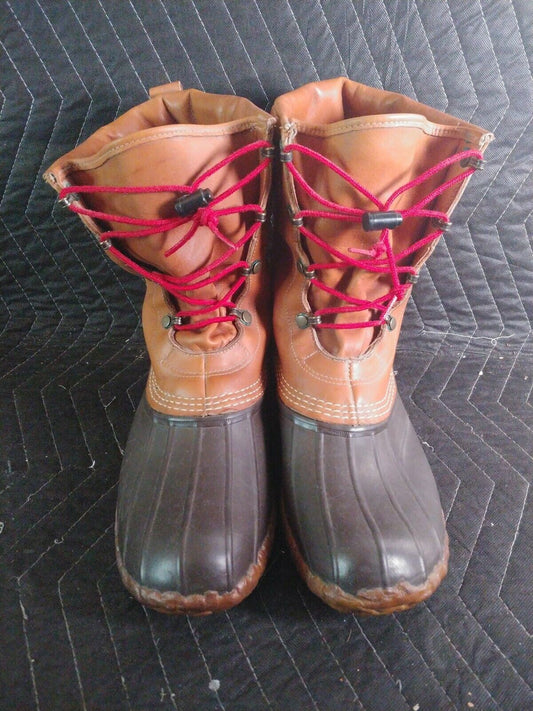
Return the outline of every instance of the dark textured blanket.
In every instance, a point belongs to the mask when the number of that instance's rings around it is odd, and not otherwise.
[[[533,708],[533,498],[533,381],[532,114],[533,15],[530,0],[374,0],[250,0],[244,3],[230,0],[0,0],[0,330],[0,548],[1,710],[158,709],[427,711],[526,711]],[[120,456],[148,368],[138,319],[143,285],[105,259],[75,218],[60,206],[40,175],[51,162],[101,126],[146,97],[148,87],[180,78],[185,87],[243,95],[267,109],[277,95],[307,82],[340,75],[407,95],[495,132],[484,170],[476,174],[453,217],[454,224],[424,269],[406,314],[396,366],[401,394],[436,475],[450,535],[450,573],[435,595],[412,611],[380,619],[362,619],[329,610],[300,583],[280,533],[265,577],[252,596],[232,611],[208,618],[170,618],[141,608],[121,586],[114,562],[113,520]]]

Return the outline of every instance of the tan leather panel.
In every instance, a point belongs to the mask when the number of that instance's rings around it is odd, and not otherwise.
[[[136,133],[161,128],[207,135],[211,133],[233,133],[232,121],[236,126],[240,122],[268,121],[272,118],[245,98],[228,95],[215,95],[192,89],[182,91],[175,89],[176,84],[170,84],[170,91],[162,93],[157,92],[153,98],[131,109],[111,123],[99,129],[85,141],[53,163],[44,176],[45,180],[54,175],[60,182],[63,178],[63,171],[68,171],[70,162],[93,156],[102,150],[113,149],[112,143],[125,137],[134,138]]]
[[[406,304],[405,298],[393,312],[398,321],[398,327],[393,331],[384,328],[364,353],[357,357],[346,357],[332,354],[323,347],[319,332],[313,328],[301,329],[296,325],[295,315],[306,310],[306,279],[294,268],[291,277],[277,288],[274,311],[274,326],[279,355],[278,386],[281,399],[290,408],[309,417],[339,424],[363,425],[381,421],[387,417],[394,402],[395,387],[392,367],[402,319]],[[349,344],[349,335],[342,339]]]
[[[167,94],[171,92],[178,91],[182,91],[183,89],[182,82],[178,81],[168,83],[150,88],[149,93],[150,98],[154,98],[162,94]]]
[[[280,121],[282,146],[298,144],[317,152],[327,158],[383,203],[397,190],[448,157],[467,149],[483,150],[493,137],[486,131],[396,94],[367,87],[345,79],[335,79],[308,85],[277,99],[272,110]],[[294,410],[313,418],[340,424],[364,425],[381,421],[387,417],[394,401],[392,368],[397,341],[409,291],[391,310],[398,326],[391,332],[386,327],[346,329],[298,328],[295,321],[296,314],[343,304],[336,297],[312,285],[294,266],[298,258],[307,263],[335,263],[340,259],[301,234],[287,219],[283,228],[284,239],[289,248],[292,267],[281,273],[276,291],[274,325],[279,354],[279,390],[282,401]],[[342,205],[372,211],[381,209],[328,167],[311,157],[293,150],[293,164],[312,188],[324,198]],[[305,216],[304,226],[344,256],[365,259],[352,249],[370,250],[379,238],[379,232],[365,232],[360,224],[319,217]],[[389,274],[377,274],[357,268],[317,270],[316,277],[327,286],[360,299],[372,301],[388,293],[393,285]],[[447,180],[465,170],[455,164],[400,195],[388,209],[404,210],[414,205]],[[410,217],[390,233],[393,251],[397,254],[436,229],[426,217]],[[324,209],[296,182],[284,166],[284,201],[294,211]],[[450,214],[467,184],[465,180],[447,190],[428,207]],[[377,314],[369,309],[354,313],[338,314],[325,319],[338,323],[376,321]],[[399,262],[419,269],[436,245],[432,243]]]
[[[354,118],[360,121],[369,121],[377,114],[414,114],[419,121],[421,116],[443,128],[448,127],[467,127],[476,135],[487,132],[477,126],[468,123],[397,93],[388,92],[361,84],[343,77],[339,77],[305,85],[278,98],[275,102],[272,110],[273,114],[280,117],[282,124],[286,121],[295,119],[313,125],[329,125],[329,131],[336,129],[330,125]]]
[[[148,401],[153,408],[161,412],[181,416],[202,416],[244,409],[262,397],[264,389],[263,358],[268,329],[266,316],[258,305],[258,300],[264,290],[264,282],[258,274],[249,278],[257,281],[239,301],[239,307],[246,308],[254,316],[250,326],[237,325],[237,335],[223,347],[216,349],[200,348],[201,333],[196,334],[196,348],[171,329],[165,330],[161,324],[162,318],[170,312],[163,291],[158,285],[148,282],[142,317],[144,333],[152,367],[147,390]],[[205,329],[204,340],[208,337],[209,329]]]
[[[191,227],[190,223],[151,236],[114,239],[112,244],[131,258],[164,274],[180,278],[208,266],[224,256],[225,260],[212,271],[207,271],[200,280],[206,279],[241,259],[251,262],[260,258],[263,266],[260,272],[249,277],[234,300],[237,307],[251,312],[252,322],[248,327],[236,321],[210,324],[193,330],[165,330],[161,319],[180,310],[193,310],[202,308],[169,295],[157,284],[148,281],[143,311],[143,327],[152,367],[147,389],[148,402],[157,411],[179,416],[200,416],[244,409],[262,397],[263,389],[263,361],[270,316],[269,279],[266,273],[265,242],[262,229],[243,247],[231,252],[228,245],[214,235],[209,226],[200,226],[192,239],[172,255],[165,256],[165,252],[181,240]],[[235,151],[259,140],[270,140],[275,119],[241,97],[206,94],[195,90],[181,91],[179,82],[154,89],[152,98],[98,131],[85,142],[55,162],[44,176],[57,191],[67,185],[130,186],[186,186]],[[174,203],[180,190],[170,189],[164,192],[136,194],[106,193],[82,194],[80,204],[105,213],[145,219],[175,218]],[[220,196],[242,179],[264,159],[255,148],[202,181],[201,187],[210,189],[215,197]],[[268,167],[261,175],[214,206],[216,210],[251,203],[266,208],[272,171]],[[226,215],[218,217],[218,229],[232,243],[239,241],[254,222],[256,217],[251,213]],[[234,271],[224,277],[184,295],[197,299],[221,299],[235,282],[240,272]],[[101,221],[82,215],[82,219],[96,236],[110,229],[130,232],[141,228],[111,220]],[[208,316],[226,316],[226,309],[222,307]],[[206,318],[200,314],[189,317],[192,323]]]

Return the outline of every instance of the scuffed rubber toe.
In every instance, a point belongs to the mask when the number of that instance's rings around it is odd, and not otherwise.
[[[398,397],[389,419],[378,425],[358,427],[332,425],[301,416],[282,405],[282,429],[284,453],[284,520],[289,543],[300,572],[313,592],[337,610],[381,614],[407,609],[431,595],[447,572],[448,543],[439,496],[430,467],[401,401]]]
[[[201,418],[174,417],[153,411],[143,396],[129,436],[120,476],[116,524],[116,546],[118,567],[124,584],[139,602],[163,612],[201,614],[229,608],[237,604],[254,589],[265,567],[272,536],[272,527],[269,523],[267,480],[262,419],[259,404],[239,412]]]

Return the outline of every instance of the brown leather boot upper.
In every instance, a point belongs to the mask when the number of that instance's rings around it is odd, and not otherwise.
[[[257,203],[264,212],[270,186],[269,164],[256,178],[214,206],[211,212],[203,216],[206,223],[215,215],[215,226],[227,239],[227,243],[215,236],[209,224],[199,224],[193,238],[171,254],[164,254],[181,242],[192,222],[149,236],[112,239],[108,255],[128,270],[128,262],[120,258],[122,253],[156,277],[156,281],[147,278],[147,291],[143,309],[143,326],[152,366],[147,391],[148,401],[157,411],[174,415],[206,415],[243,409],[261,398],[264,387],[262,369],[269,315],[268,282],[265,270],[250,274],[237,294],[239,311],[247,312],[245,324],[237,318],[185,331],[161,327],[166,316],[173,317],[180,309],[193,312],[202,308],[172,296],[156,282],[160,273],[180,279],[204,269],[192,282],[200,283],[244,260],[250,265],[260,260],[264,268],[264,242],[259,229],[248,243],[228,254],[228,245],[239,243],[256,218],[255,212],[220,214],[225,208]],[[152,98],[96,132],[90,138],[55,162],[43,177],[58,191],[70,185],[113,186],[189,186],[204,172],[240,149],[258,141],[269,142],[274,119],[242,97],[209,95],[196,90],[182,90],[179,82],[152,90]],[[177,217],[173,207],[177,195],[171,191],[130,194],[107,192],[81,194],[81,204],[96,211],[145,220]],[[210,189],[215,198],[224,194],[265,160],[259,148],[238,158],[203,180],[201,187]],[[186,298],[206,300],[220,300],[242,275],[238,268],[207,285],[181,292]],[[141,227],[79,214],[92,233],[106,245],[105,230],[139,231]],[[228,309],[223,306],[206,314],[187,316],[188,325],[207,317],[226,317]]]
[[[284,220],[284,238],[291,253],[276,289],[274,320],[279,356],[279,391],[282,401],[293,410],[323,421],[357,426],[386,420],[394,402],[395,387],[392,366],[403,314],[410,291],[409,284],[390,312],[397,325],[392,331],[385,326],[347,329],[298,327],[297,315],[346,304],[325,289],[316,287],[298,264],[335,264],[341,257],[362,258],[355,250],[370,251],[379,238],[379,231],[366,232],[360,222],[304,216],[303,225],[340,254],[333,254],[305,236],[298,225],[293,225],[288,212]],[[361,85],[343,77],[307,85],[277,99],[272,110],[280,122],[282,152],[290,144],[314,150],[358,182],[364,189],[384,203],[394,192],[451,155],[471,149],[482,152],[493,137],[485,131],[400,95]],[[356,190],[327,165],[300,151],[292,150],[293,165],[320,198],[345,206],[370,211],[378,209],[369,197]],[[374,301],[387,294],[393,284],[388,270],[378,273],[356,268],[323,268],[313,276],[326,286],[361,300]],[[446,181],[466,171],[458,161],[397,197],[389,210],[408,210]],[[437,229],[429,218],[408,216],[390,235],[391,248],[396,255]],[[286,168],[283,174],[285,200],[290,213],[298,219],[302,210],[329,210],[297,183]],[[450,187],[427,207],[450,215],[467,184],[467,178]],[[375,322],[377,313],[365,309],[323,317],[324,323]],[[410,264],[417,273],[437,243],[433,241],[398,262],[398,266]]]

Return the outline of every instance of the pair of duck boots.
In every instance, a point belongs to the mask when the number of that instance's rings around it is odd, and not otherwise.
[[[483,129],[396,94],[340,78],[309,84],[278,98],[268,114],[243,98],[185,90],[177,82],[151,90],[150,99],[102,128],[51,166],[44,176],[70,210],[78,214],[109,258],[147,282],[141,321],[152,368],[129,437],[120,474],[116,521],[116,554],[122,581],[138,601],[165,613],[204,614],[233,607],[254,589],[265,567],[274,533],[262,405],[266,384],[266,348],[274,337],[282,448],[282,512],[286,536],[300,573],[312,591],[335,609],[376,615],[407,609],[431,595],[447,572],[448,543],[440,500],[431,470],[396,390],[393,361],[407,299],[421,269],[443,232],[471,174],[483,165],[483,152],[493,136]],[[273,235],[266,228],[272,210],[277,225]]]

